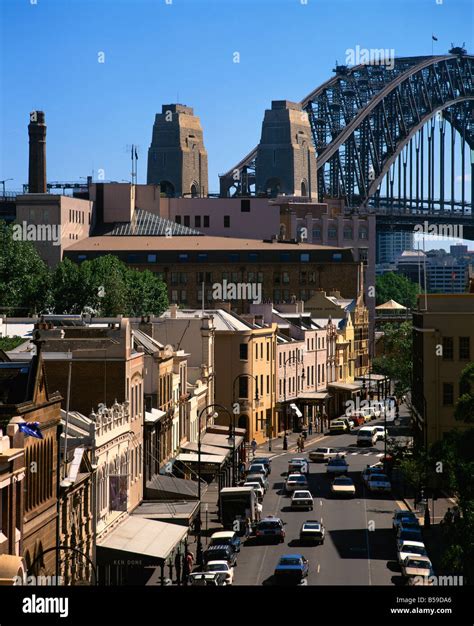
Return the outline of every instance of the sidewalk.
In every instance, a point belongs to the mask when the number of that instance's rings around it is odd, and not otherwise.
[[[271,450],[269,450],[269,443],[268,441],[258,446],[255,456],[273,456],[284,451],[283,448],[283,437],[279,437],[271,440]],[[287,435],[288,441],[288,452],[295,452],[297,440],[301,433],[291,432]],[[308,435],[305,441],[305,450],[308,445],[319,440],[328,433],[314,432],[314,430],[312,435]],[[252,452],[249,445],[247,446],[248,454],[247,458],[250,462],[252,459]]]

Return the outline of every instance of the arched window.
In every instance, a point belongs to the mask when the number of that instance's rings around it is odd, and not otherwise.
[[[307,189],[305,181],[302,181],[301,184],[301,196],[306,197],[307,195]]]

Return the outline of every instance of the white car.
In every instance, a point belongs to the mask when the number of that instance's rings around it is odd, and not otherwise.
[[[378,425],[374,427],[374,430],[377,436],[377,440],[384,440],[387,434],[384,426],[382,426]]]
[[[349,466],[345,459],[338,457],[336,457],[328,461],[326,468],[327,475],[336,475],[345,474],[348,472]]]
[[[391,484],[387,476],[383,474],[379,473],[375,473],[370,475],[368,479],[367,484],[369,490],[374,493],[391,493]]]
[[[339,451],[333,448],[325,447],[319,447],[309,452],[309,459],[315,462],[322,461],[326,461],[330,459],[338,457],[343,458],[345,457],[345,453]]]
[[[403,541],[399,548],[397,553],[398,561],[400,565],[404,562],[407,557],[428,556],[426,550],[424,543],[415,541]]]
[[[305,475],[297,473],[299,474],[290,474],[287,479],[285,484],[285,488],[287,492],[292,492],[298,489],[308,489],[308,482]]]
[[[313,510],[313,498],[310,491],[304,490],[295,490],[293,494],[291,501],[291,508],[302,508],[310,510]]]
[[[262,486],[259,483],[255,482],[245,482],[243,486],[246,487],[252,487],[257,495],[257,499],[262,502],[264,495],[264,490]]]
[[[226,581],[229,586],[233,583],[234,572],[234,568],[229,565],[227,561],[215,560],[217,561],[210,561],[206,564],[205,569],[206,572],[219,573],[224,573],[226,576]]]
[[[367,485],[370,477],[375,474],[383,474],[383,464],[379,463],[376,464],[371,466],[366,467],[363,471],[362,474],[362,478],[363,482]]]
[[[346,476],[337,476],[334,480],[331,486],[331,490],[334,495],[347,496],[351,497],[355,496],[356,491],[354,483],[352,479]]]
[[[431,575],[432,571],[432,567],[431,562],[429,558],[424,556],[418,556],[414,555],[414,556],[407,557],[401,566],[402,574],[405,577],[427,577]]]

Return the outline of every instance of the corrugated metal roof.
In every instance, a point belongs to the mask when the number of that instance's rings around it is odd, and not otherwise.
[[[130,222],[115,223],[112,230],[105,234],[105,236],[174,236],[179,235],[183,236],[196,235],[201,235],[200,231],[182,225],[149,212],[141,209],[136,209],[133,217]]]

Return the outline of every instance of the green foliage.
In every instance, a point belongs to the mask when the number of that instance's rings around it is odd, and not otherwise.
[[[474,363],[470,362],[463,371],[459,382],[460,388],[463,392],[460,396],[456,404],[454,415],[455,419],[461,421],[468,423],[474,423]]]
[[[377,277],[376,280],[376,304],[379,305],[384,303],[391,299],[408,308],[415,308],[418,294],[420,293],[419,286],[403,275],[390,272]]]
[[[79,314],[86,311],[103,316],[138,316],[148,314],[160,315],[168,306],[166,285],[149,270],[143,272],[129,268],[114,255],[106,255],[78,265],[66,258],[50,271],[36,251],[32,243],[14,240],[11,226],[0,224],[0,307],[9,309],[8,315],[17,314],[26,315],[48,311],[60,314]]]
[[[31,242],[17,240],[13,238],[13,228],[1,221],[0,226],[0,306],[11,315],[26,315],[36,312],[40,312],[48,305],[50,276],[48,267],[40,257]]]
[[[13,337],[0,337],[0,350],[8,351],[14,349],[26,341],[23,337],[15,336]]]
[[[411,322],[403,322],[399,324],[384,324],[381,329],[384,333],[384,354],[373,359],[373,371],[378,374],[383,374],[388,376],[395,381],[395,394],[399,397],[403,395],[411,388],[412,374],[412,326]]]

